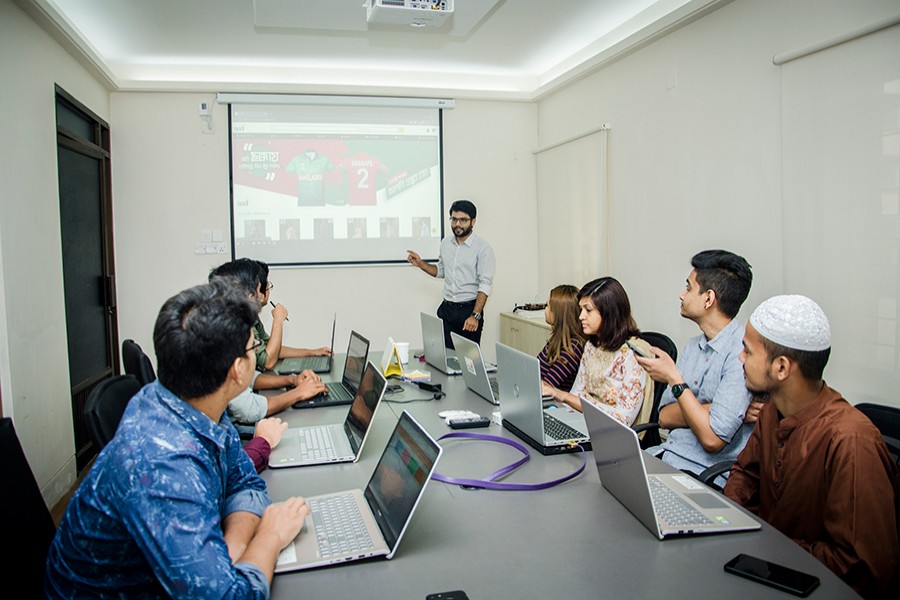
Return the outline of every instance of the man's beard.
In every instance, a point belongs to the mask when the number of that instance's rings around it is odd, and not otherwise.
[[[757,391],[749,390],[751,395],[751,402],[768,403],[771,401],[771,396],[769,392],[763,391]]]
[[[454,230],[454,235],[457,237],[465,237],[469,235],[472,231],[472,227],[471,224],[468,228],[464,228],[460,227]],[[457,229],[462,229],[462,231],[458,233]]]

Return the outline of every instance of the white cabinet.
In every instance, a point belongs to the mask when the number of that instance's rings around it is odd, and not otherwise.
[[[535,313],[514,313],[508,312],[500,313],[500,342],[507,345],[536,356],[543,348],[551,334],[551,327],[544,321],[544,313],[542,311]]]

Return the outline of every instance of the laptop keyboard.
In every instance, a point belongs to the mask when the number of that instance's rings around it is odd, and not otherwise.
[[[301,455],[304,460],[327,458],[334,456],[334,446],[330,428],[326,426],[305,428],[300,431],[300,447]]]
[[[500,397],[499,383],[496,378],[490,377],[489,381],[491,389],[495,397]]]
[[[704,525],[710,525],[714,522],[708,518],[660,481],[654,477],[647,477],[655,511],[658,517],[671,526],[676,527]]]
[[[543,414],[544,428],[545,435],[555,440],[565,440],[580,439],[585,437],[582,433],[567,424],[544,412]]]
[[[347,401],[351,401],[354,397],[340,381],[335,383],[325,383],[329,396],[330,396],[338,400]]]
[[[320,556],[324,558],[333,556],[369,550],[374,547],[357,504],[351,494],[324,497],[310,500],[311,515],[315,527]]]
[[[328,366],[329,357],[325,356],[317,356],[313,357],[307,357],[304,362],[304,367],[311,370],[315,371],[326,370]]]

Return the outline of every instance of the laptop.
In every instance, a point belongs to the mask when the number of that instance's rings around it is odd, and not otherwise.
[[[493,404],[499,404],[499,383],[496,377],[489,376],[478,343],[463,337],[452,331],[451,336],[461,368],[461,373],[468,388]]]
[[[500,409],[504,426],[541,453],[547,455],[579,451],[578,444],[586,450],[592,448],[582,414],[563,404],[552,403],[545,407],[541,392],[540,365],[538,358],[497,342],[496,347],[498,364]]]
[[[309,408],[324,406],[344,405],[353,403],[368,357],[369,341],[355,331],[351,331],[346,358],[340,382],[324,382],[328,392],[309,399],[298,401],[291,406],[296,409]]]
[[[274,369],[277,374],[282,375],[296,374],[306,370],[311,370],[316,373],[329,373],[332,369],[334,349],[334,345],[336,322],[336,312],[333,319],[332,335],[330,347],[331,353],[327,356],[314,356],[285,358],[278,361]]]
[[[433,473],[441,452],[441,447],[405,410],[400,417],[366,488],[326,495],[305,498],[312,511],[298,536],[279,554],[274,571],[280,573],[357,560],[376,556],[393,557]],[[343,511],[352,523],[341,522],[333,513]],[[345,548],[335,548],[327,543],[332,539],[340,539]]]
[[[368,363],[351,407],[344,422],[339,424],[290,428],[286,430],[281,441],[271,452],[268,463],[270,468],[297,467],[331,463],[356,462],[360,456],[376,411],[383,397],[386,386],[386,379],[372,362]]]
[[[422,312],[421,319],[425,361],[447,375],[458,375],[462,373],[458,359],[454,352],[447,349],[444,342],[443,322],[439,317]],[[497,366],[487,363],[486,368],[489,373],[497,370]]]
[[[461,371],[457,357],[447,351],[444,341],[443,323],[441,319],[433,315],[420,312],[425,361],[446,375],[460,375]]]
[[[661,540],[671,536],[756,530],[761,528],[760,524],[724,496],[716,493],[686,473],[647,474],[639,439],[634,431],[592,404],[584,403],[584,415],[593,443],[593,453],[602,485],[653,533]]]

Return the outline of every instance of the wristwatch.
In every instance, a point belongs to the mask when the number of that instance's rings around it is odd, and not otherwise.
[[[479,312],[473,312],[471,316],[477,321],[481,321],[482,317],[482,314]]]
[[[678,399],[683,392],[690,388],[686,383],[682,382],[683,383],[674,384],[672,387],[672,393],[674,398]]]

